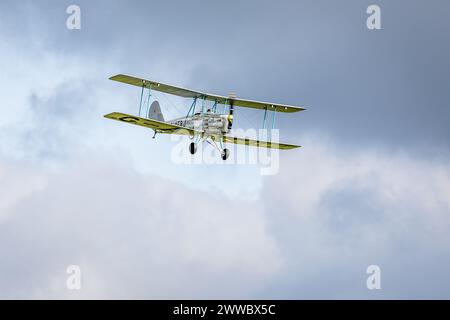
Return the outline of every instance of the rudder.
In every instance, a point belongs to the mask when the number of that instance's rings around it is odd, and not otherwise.
[[[151,105],[148,113],[148,117],[149,119],[153,119],[159,121],[164,122],[164,118],[158,101],[154,101]]]

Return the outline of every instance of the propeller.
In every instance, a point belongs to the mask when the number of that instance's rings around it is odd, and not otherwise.
[[[236,98],[236,95],[234,93],[230,93],[229,95],[230,101],[230,105],[229,114],[227,118],[228,122],[228,130],[231,130],[233,122],[234,104],[234,100],[232,99]]]

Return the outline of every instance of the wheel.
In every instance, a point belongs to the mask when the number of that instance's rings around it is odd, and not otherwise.
[[[223,149],[221,156],[224,161],[228,159],[230,152],[229,150],[225,148],[226,149]]]
[[[193,141],[191,144],[190,142],[189,149],[189,150],[191,154],[195,154],[197,150],[197,146]]]

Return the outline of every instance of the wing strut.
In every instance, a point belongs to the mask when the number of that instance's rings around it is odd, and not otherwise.
[[[267,108],[263,109],[265,110],[264,113],[263,124],[262,129],[265,129],[266,120],[267,114]]]
[[[272,122],[271,129],[273,130],[275,127],[275,121],[277,109],[278,108],[274,107],[272,115]],[[267,108],[265,108],[264,111],[264,115],[262,129],[266,129],[267,112]],[[270,137],[271,139],[271,134]]]
[[[146,117],[149,118],[150,108],[151,93],[151,89],[152,87],[150,83],[148,90],[148,95],[146,107]],[[156,136],[156,133],[155,134]]]
[[[274,129],[275,125],[276,108],[276,106],[273,112],[272,121],[272,130]]]
[[[217,109],[217,103],[218,105],[217,100],[215,100],[214,103],[213,107],[211,109],[213,113],[216,113]]]
[[[151,88],[152,84],[150,82],[147,86],[146,84],[146,80],[143,80],[142,83],[142,87],[141,91],[139,109],[138,116],[141,117],[142,112],[143,104],[145,104],[146,108],[144,116],[146,118],[148,118],[149,108],[151,97]],[[143,101],[144,97],[144,92],[147,87],[148,89],[148,96],[146,100],[147,101]]]
[[[196,105],[197,97],[194,97],[194,99],[189,110],[188,111],[187,116],[186,114],[186,119],[188,118],[192,111],[192,116],[194,116],[195,110]]]
[[[141,113],[142,105],[143,95],[145,87],[145,79],[143,82],[140,98],[140,102],[139,107],[138,116],[141,117]]]

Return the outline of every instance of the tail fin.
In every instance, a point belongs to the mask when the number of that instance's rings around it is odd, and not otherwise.
[[[153,119],[159,121],[164,122],[164,118],[158,101],[154,101],[151,105],[148,113],[148,117],[149,119]]]

